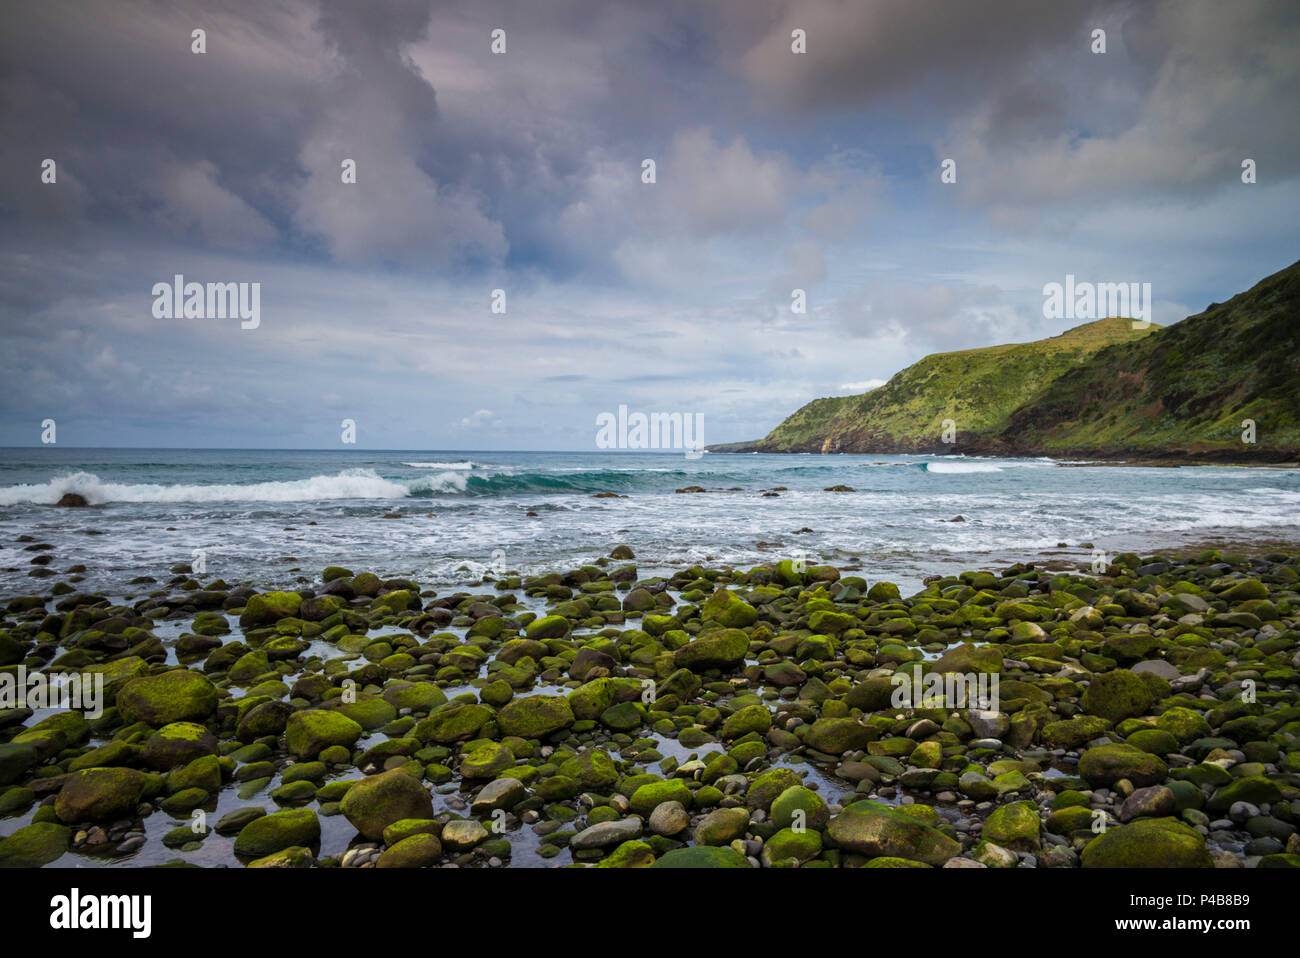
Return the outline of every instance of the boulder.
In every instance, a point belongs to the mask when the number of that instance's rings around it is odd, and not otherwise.
[[[566,697],[558,696],[536,695],[515,699],[503,706],[497,716],[497,724],[504,735],[515,735],[527,739],[539,739],[571,726],[575,719]]]
[[[726,628],[706,633],[674,652],[674,665],[678,668],[685,668],[697,672],[715,669],[729,669],[742,664],[749,650],[749,637],[740,629]]]
[[[1206,868],[1214,867],[1204,837],[1193,828],[1172,818],[1143,819],[1111,828],[1088,843],[1081,853],[1081,865],[1085,868]]]
[[[340,804],[340,810],[352,825],[365,837],[373,841],[380,841],[387,826],[402,819],[433,818],[432,800],[429,793],[420,781],[402,769],[397,768],[359,780],[345,794]]]
[[[176,722],[200,722],[210,716],[217,707],[218,697],[216,688],[205,675],[185,669],[175,669],[160,674],[133,679],[123,684],[115,701],[125,723],[143,722],[156,728]]]
[[[318,845],[320,840],[320,823],[315,811],[306,808],[280,811],[255,818],[246,824],[239,832],[234,843],[234,854],[245,859],[258,859],[295,846],[309,847]]]
[[[363,733],[362,727],[347,716],[334,711],[319,709],[308,709],[295,712],[289,717],[286,724],[286,743],[290,752],[299,759],[313,760],[325,749],[336,745],[351,749]]]
[[[64,780],[55,802],[54,811],[60,820],[68,824],[109,821],[133,815],[149,778],[140,770],[118,767],[88,769],[69,774]]]
[[[1162,783],[1168,772],[1167,764],[1158,757],[1127,744],[1107,744],[1090,748],[1081,755],[1078,765],[1079,774],[1093,787],[1109,787],[1122,779],[1128,779],[1134,786],[1143,787]]]
[[[913,817],[872,801],[861,801],[848,806],[829,822],[827,833],[838,847],[872,857],[898,857],[938,866],[961,853],[961,844]]]

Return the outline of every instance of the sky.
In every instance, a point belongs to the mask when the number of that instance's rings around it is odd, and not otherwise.
[[[1065,280],[1151,283],[1154,321],[1168,324],[1228,298],[1300,258],[1300,56],[1300,4],[1259,0],[1153,0],[1149,2],[844,0],[515,0],[167,0],[11,0],[0,7],[0,445],[40,445],[43,421],[54,419],[60,446],[336,448],[350,419],[358,448],[594,450],[599,414],[628,410],[702,415],[706,443],[758,438],[809,399],[866,391],[928,353],[1044,338],[1080,322],[1045,317],[1043,286]],[[256,328],[235,318],[158,316],[154,285],[189,282],[260,284]],[[1244,160],[1254,160],[1255,183],[1243,183]]]

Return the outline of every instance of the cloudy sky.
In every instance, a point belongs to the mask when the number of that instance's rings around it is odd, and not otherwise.
[[[704,414],[707,442],[757,438],[810,398],[863,391],[929,352],[1041,338],[1076,324],[1043,316],[1043,285],[1065,279],[1151,282],[1156,322],[1170,323],[1243,289],[1300,257],[1299,5],[1279,0],[1108,2],[872,0],[660,0],[653,2],[442,0],[8,1],[0,19],[0,445],[38,445],[42,419],[57,420],[59,445],[338,447],[342,419],[354,419],[360,447],[431,449],[593,449],[597,414],[619,408]],[[261,283],[260,326],[243,330],[237,320],[155,318],[153,286],[178,274],[188,281]],[[794,288],[806,290],[807,312],[791,312]],[[1241,183],[1245,158],[1256,161],[1257,183]],[[956,162],[956,183],[940,182],[945,158]],[[806,53],[792,53],[792,30],[805,31]],[[356,183],[342,183],[343,161],[356,161]],[[206,52],[192,53],[194,29],[205,30]],[[54,159],[55,183],[41,182],[44,160]],[[655,160],[655,183],[643,183],[643,160]],[[505,313],[492,312],[495,289],[505,290]],[[1096,29],[1105,30],[1106,52],[1092,53]],[[505,30],[505,53],[491,51],[496,29]]]

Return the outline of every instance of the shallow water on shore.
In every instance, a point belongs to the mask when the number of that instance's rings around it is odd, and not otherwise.
[[[1228,539],[1300,541],[1300,469],[1208,466],[1173,468],[1071,465],[1040,459],[975,459],[916,456],[707,455],[696,461],[674,454],[444,452],[104,450],[0,449],[0,588],[11,594],[82,564],[83,588],[120,592],[137,575],[164,581],[171,566],[203,560],[206,577],[284,586],[338,562],[443,588],[492,571],[526,574],[584,564],[624,541],[634,547],[641,577],[698,564],[743,568],[801,556],[917,591],[924,576],[1039,556],[1079,570],[1087,565],[1095,548],[1112,554]],[[53,508],[66,491],[85,495],[91,509]],[[31,564],[44,553],[49,565]]]

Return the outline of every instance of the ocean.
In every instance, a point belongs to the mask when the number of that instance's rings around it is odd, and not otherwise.
[[[562,571],[606,555],[618,543],[632,547],[642,576],[696,564],[747,568],[789,557],[828,563],[917,591],[926,575],[1032,560],[1085,570],[1097,549],[1107,553],[1300,541],[1300,472],[1290,468],[1204,466],[1153,468],[1017,459],[868,455],[706,455],[693,461],[680,453],[418,451],[309,451],[50,448],[0,450],[0,591],[7,596],[49,588],[30,573],[85,565],[78,588],[117,596],[142,590],[129,580],[146,575],[165,583],[174,565],[202,563],[198,579],[285,587],[332,564],[414,579],[431,588],[453,588],[492,573]],[[52,546],[49,566],[32,566],[31,541]],[[84,495],[91,508],[54,508],[66,491]],[[693,485],[706,493],[676,492]]]

